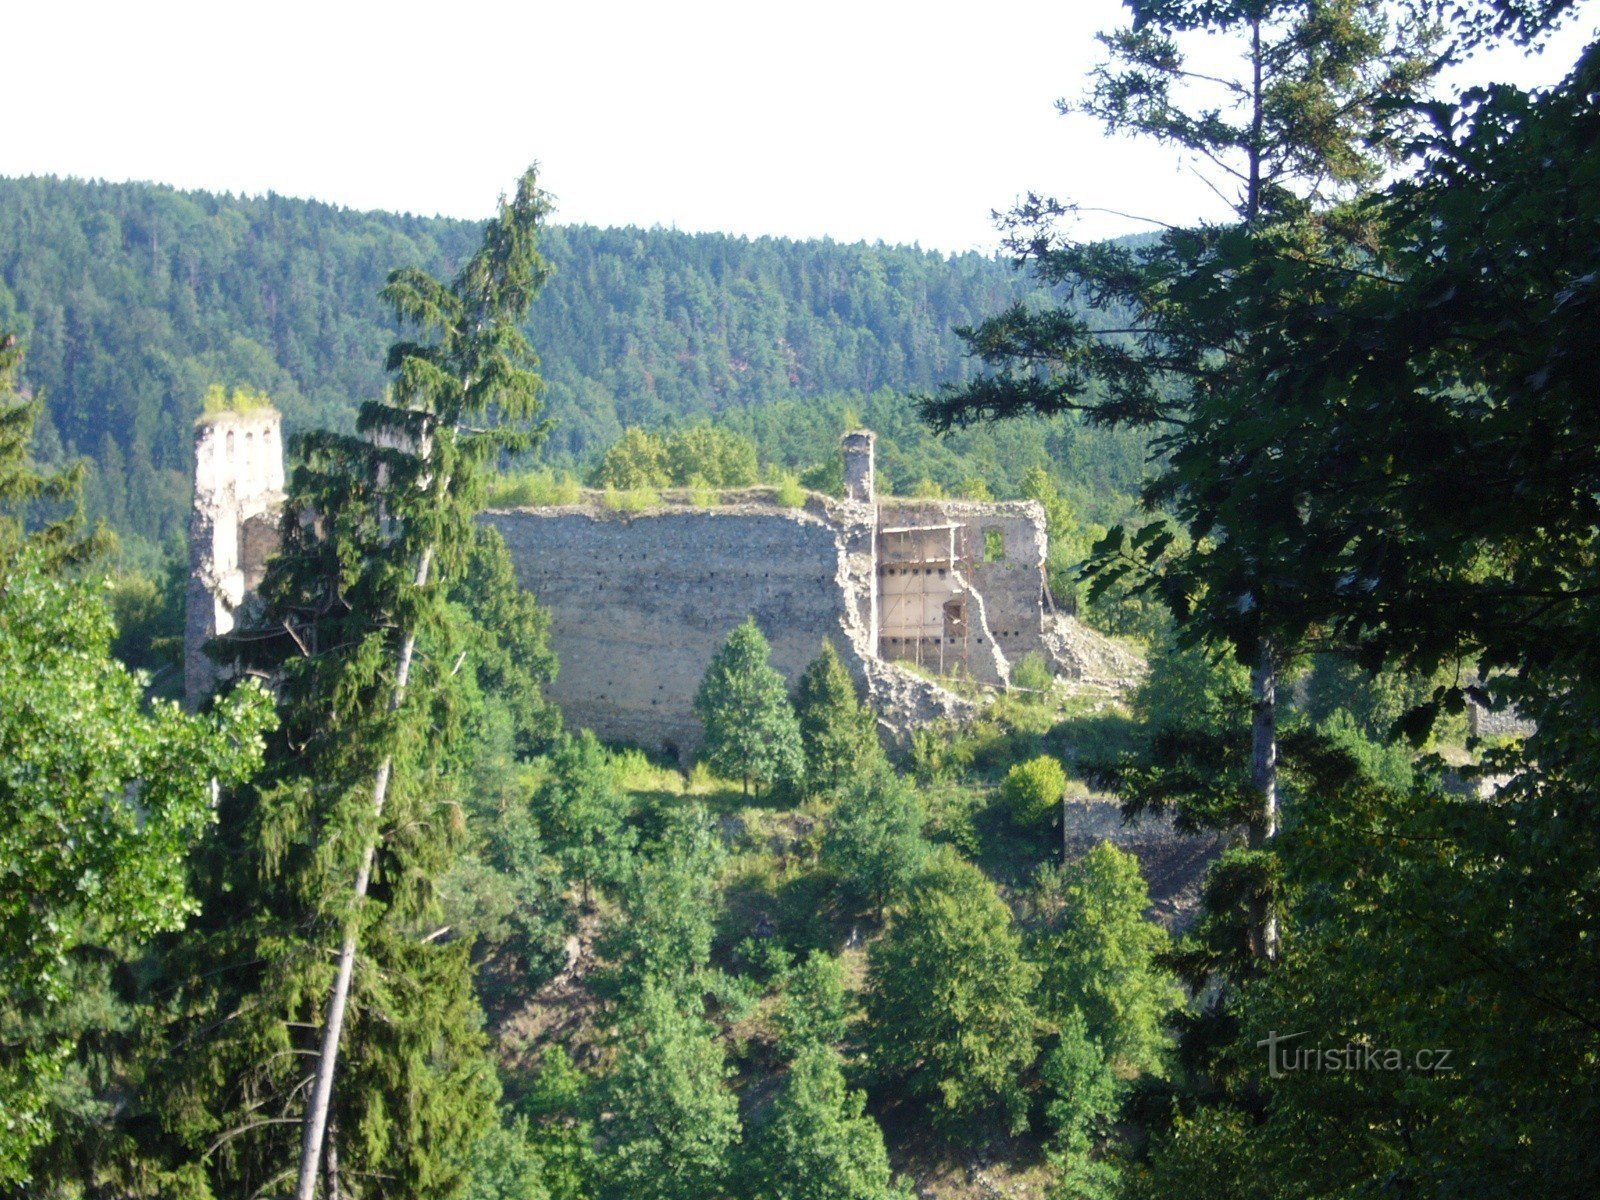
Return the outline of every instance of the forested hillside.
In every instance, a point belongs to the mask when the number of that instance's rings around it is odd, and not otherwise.
[[[349,426],[357,404],[382,392],[384,350],[396,332],[376,299],[388,270],[405,263],[449,275],[478,240],[475,222],[345,210],[311,201],[186,193],[155,185],[0,179],[0,327],[18,331],[27,350],[25,384],[47,396],[41,448],[47,458],[88,455],[96,465],[85,496],[89,512],[124,532],[164,541],[180,533],[189,487],[190,427],[209,385],[248,386],[269,393],[292,429]],[[673,231],[555,226],[543,245],[555,272],[528,320],[528,333],[542,357],[549,415],[558,422],[547,453],[579,462],[612,442],[626,425],[660,426],[681,418],[747,410],[774,401],[830,397],[829,411],[841,415],[852,397],[904,393],[963,378],[969,369],[954,330],[1002,308],[1032,285],[1006,263],[973,254],[951,257],[909,248],[686,234]],[[1129,439],[1112,471],[1122,491],[1132,490],[1142,451]],[[817,453],[785,432],[785,445],[761,450],[774,459]],[[972,467],[947,466],[951,484]],[[893,420],[880,398],[873,418]],[[906,404],[899,424],[915,427]]]

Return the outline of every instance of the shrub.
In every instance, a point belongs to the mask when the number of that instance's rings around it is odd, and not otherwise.
[[[1054,817],[1067,787],[1068,779],[1059,761],[1047,754],[1011,767],[1002,784],[1001,799],[1011,818],[1019,824],[1027,825],[1045,822]]]
[[[664,443],[665,470],[673,483],[693,487],[696,475],[709,487],[746,487],[756,483],[759,475],[756,446],[749,438],[726,429],[704,423],[672,433]]]
[[[498,476],[491,483],[487,499],[488,507],[541,506],[575,504],[581,499],[581,490],[578,480],[568,472],[557,473],[548,467],[532,471]]]
[[[708,508],[717,506],[720,502],[720,492],[708,482],[704,475],[695,474],[688,481],[688,485],[690,503],[697,507]]]
[[[786,473],[780,476],[775,486],[777,503],[782,506],[793,508],[803,507],[809,494],[794,475]]]
[[[641,512],[660,505],[662,501],[658,492],[648,486],[625,490],[607,487],[603,496],[603,503],[606,508],[616,511],[627,512]]]
[[[1013,686],[1032,692],[1049,693],[1053,688],[1055,678],[1045,657],[1037,651],[1024,655],[1011,670],[1011,679]]]
[[[672,481],[667,468],[665,445],[659,436],[636,427],[629,427],[619,441],[610,447],[590,478],[592,485],[609,489],[630,490],[668,486]]]

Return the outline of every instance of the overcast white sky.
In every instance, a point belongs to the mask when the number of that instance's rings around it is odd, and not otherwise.
[[[0,135],[0,173],[150,180],[191,188],[312,197],[348,206],[482,218],[528,162],[537,159],[562,221],[907,242],[947,250],[996,248],[991,213],[1030,189],[1174,221],[1216,213],[1215,201],[1185,169],[1156,147],[1106,138],[1093,124],[1054,114],[1054,99],[1077,94],[1098,50],[1092,35],[1119,20],[1118,0],[814,1],[804,4],[683,0],[674,5],[597,0],[567,3],[276,0],[272,4],[24,0],[0,21],[0,92],[8,118]],[[1495,74],[1534,84],[1559,77],[1594,24],[1592,15],[1532,64],[1496,63]],[[1136,228],[1123,219],[1101,218],[1089,231],[1109,234]]]

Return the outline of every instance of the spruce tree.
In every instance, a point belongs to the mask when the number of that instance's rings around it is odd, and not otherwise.
[[[1249,807],[1227,817],[1248,832],[1249,852],[1235,860],[1241,886],[1251,890],[1249,945],[1254,964],[1276,957],[1279,941],[1270,844],[1278,829],[1278,679],[1284,667],[1300,649],[1310,621],[1288,586],[1300,564],[1282,553],[1303,497],[1261,485],[1251,466],[1271,451],[1271,432],[1260,428],[1221,456],[1193,437],[1198,412],[1217,405],[1250,421],[1274,409],[1250,368],[1268,350],[1283,312],[1321,303],[1319,288],[1293,291],[1285,264],[1315,260],[1336,271],[1362,271],[1370,231],[1348,205],[1396,162],[1419,110],[1411,105],[1443,62],[1431,2],[1388,5],[1380,0],[1130,0],[1131,24],[1101,36],[1108,53],[1080,105],[1060,104],[1099,119],[1110,132],[1144,136],[1186,154],[1227,209],[1225,224],[1169,227],[1136,242],[1083,244],[1059,235],[1056,225],[1074,206],[1032,196],[1008,218],[1009,245],[1043,282],[1123,317],[1111,320],[1019,304],[964,335],[990,372],[923,403],[924,415],[939,428],[1028,413],[1085,412],[1093,421],[1160,430],[1161,467],[1144,490],[1149,507],[1177,513],[1187,526],[1183,540],[1159,518],[1130,539],[1119,526],[1098,548],[1089,598],[1130,577],[1162,598],[1190,636],[1228,645],[1252,673]],[[1194,62],[1198,42],[1231,52],[1243,69],[1221,77]]]
[[[318,1181],[353,970],[361,942],[363,914],[386,816],[398,756],[412,756],[421,779],[438,746],[429,744],[427,702],[447,695],[436,682],[415,698],[408,696],[419,638],[443,625],[447,584],[464,568],[473,542],[473,517],[482,500],[484,471],[504,453],[529,449],[536,434],[496,422],[526,422],[537,412],[540,387],[535,357],[518,325],[549,271],[537,249],[538,227],[549,208],[530,169],[486,231],[483,244],[449,286],[412,267],[391,273],[384,295],[399,320],[434,340],[395,342],[387,362],[395,380],[389,400],[363,405],[359,426],[368,440],[358,445],[325,437],[335,471],[327,473],[315,446],[296,492],[327,520],[329,489],[354,483],[343,470],[353,458],[369,466],[370,503],[351,510],[353,544],[338,545],[337,533],[322,545],[297,549],[331,552],[348,565],[342,590],[354,603],[334,624],[350,640],[330,653],[317,644],[306,703],[320,720],[350,725],[361,742],[353,756],[339,751],[318,785],[370,778],[370,807],[337,842],[357,854],[352,883],[344,897],[338,896],[335,871],[324,876],[333,887],[325,913],[343,927],[337,967],[322,1019],[323,1032],[312,1086],[306,1098],[296,1200],[313,1200]],[[327,622],[325,579],[294,577],[295,555],[270,599],[291,633],[297,619],[319,638]],[[393,896],[390,909],[404,912],[406,897]],[[425,810],[404,814],[429,819]]]
[[[175,1166],[235,1195],[277,1190],[292,1179],[301,1200],[359,1177],[369,1197],[448,1193],[461,1179],[472,1147],[493,1120],[497,1089],[471,984],[470,942],[452,940],[440,916],[438,888],[465,844],[463,743],[482,711],[469,696],[496,674],[490,653],[482,681],[461,677],[483,632],[465,627],[450,597],[480,546],[474,519],[488,469],[502,453],[531,446],[540,385],[532,352],[517,325],[547,272],[535,244],[547,207],[530,170],[454,280],[446,285],[415,269],[394,271],[384,295],[398,318],[427,339],[397,341],[388,356],[395,383],[387,399],[362,406],[359,437],[317,432],[302,439],[279,552],[261,585],[268,621],[241,639],[252,660],[276,673],[282,726],[257,789],[223,797],[223,830],[198,867],[208,886],[208,911],[168,961],[180,978],[172,1036],[179,1047],[159,1084],[156,1112],[174,1142]]]
[[[770,666],[771,647],[752,616],[735,629],[711,661],[693,705],[705,731],[700,757],[714,770],[725,777],[742,779],[747,795],[753,782],[757,789],[776,783],[796,783],[804,774],[804,757],[800,729],[782,676]]]
[[[881,755],[873,714],[858,698],[855,685],[831,641],[824,641],[820,655],[810,663],[800,679],[796,700],[800,732],[805,755],[807,788],[814,793],[836,793],[848,780],[871,769]]]

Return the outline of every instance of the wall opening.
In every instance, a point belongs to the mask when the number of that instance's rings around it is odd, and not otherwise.
[[[988,527],[983,530],[984,546],[984,563],[1000,563],[1006,560],[1006,551],[1004,534],[1002,529],[998,527]]]
[[[240,523],[238,535],[238,568],[242,575],[246,593],[253,593],[260,587],[268,559],[279,549],[280,539],[277,516],[270,512],[253,516]]]

